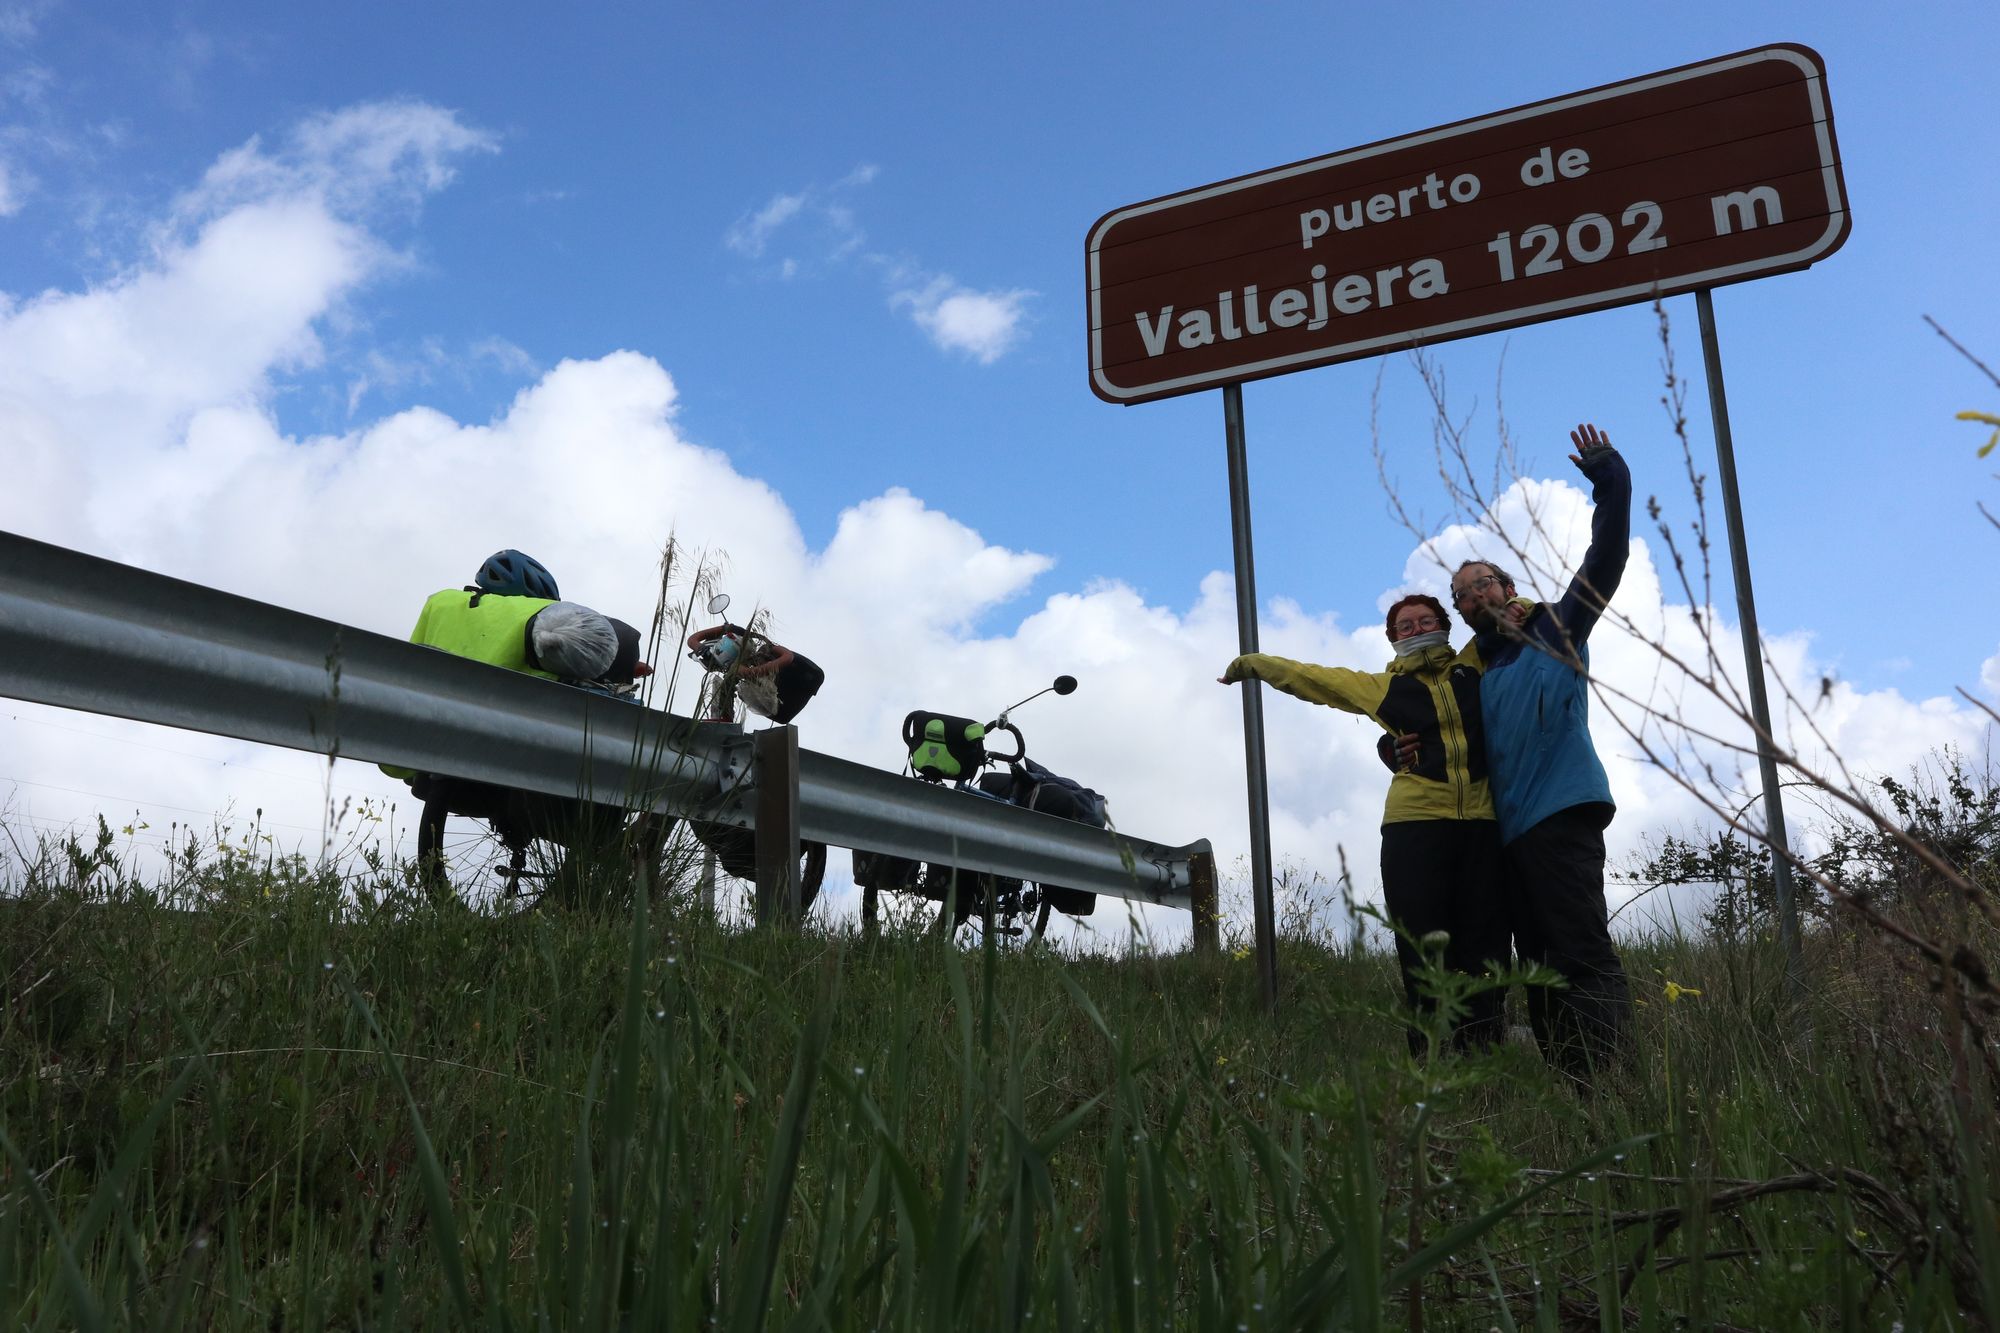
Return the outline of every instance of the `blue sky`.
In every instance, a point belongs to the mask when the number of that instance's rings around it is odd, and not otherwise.
[[[717,503],[684,469],[660,472],[587,410],[539,462],[575,484],[551,513],[521,512],[504,543],[564,553],[570,586],[644,587],[599,528],[655,543],[671,530],[728,546],[752,596],[818,630],[847,681],[830,688],[821,746],[893,763],[871,730],[918,702],[879,685],[890,669],[975,695],[1091,657],[1093,636],[1136,632],[1113,616],[1037,637],[1053,605],[1130,606],[1143,624],[1204,625],[1230,554],[1219,394],[1114,408],[1089,393],[1084,346],[1083,235],[1106,210],[1174,190],[1772,41],[1806,43],[1825,57],[1854,228],[1846,247],[1813,270],[1727,289],[1716,296],[1763,627],[1796,646],[1800,669],[1934,716],[2000,656],[1988,594],[1997,535],[1972,505],[1995,490],[1960,408],[1995,409],[1995,391],[1921,322],[1929,313],[1992,364],[2000,355],[1991,227],[2000,191],[1994,85],[1978,59],[2000,35],[1992,5],[1398,6],[1033,5],[986,13],[917,5],[297,6],[0,2],[0,318],[46,317],[131,295],[234,222],[245,229],[302,200],[327,212],[314,260],[286,259],[305,232],[270,231],[264,266],[213,285],[169,283],[118,376],[172,378],[171,391],[82,384],[53,362],[3,390],[53,423],[0,525],[399,633],[422,594],[462,576],[430,568],[491,534],[456,511],[526,482],[476,442],[571,362],[671,381],[655,412],[701,476],[758,499],[727,533],[703,530]],[[1245,389],[1260,589],[1271,624],[1312,627],[1296,649],[1380,656],[1365,634],[1388,596],[1420,573],[1370,457],[1370,398],[1382,373],[1381,444],[1407,502],[1434,523],[1453,518],[1433,474],[1428,414],[1407,361],[1392,357],[1256,383]],[[1446,345],[1437,355],[1487,448],[1497,385],[1532,475],[1565,478],[1568,427],[1603,423],[1677,522],[1690,516],[1660,400],[1658,328],[1649,309],[1627,309]],[[315,490],[310,469],[278,490],[189,491],[179,522],[143,516],[176,493],[119,494],[127,448],[184,470],[238,454],[194,446],[206,409],[247,413],[281,454],[380,464],[368,486]],[[936,662],[882,661],[784,599],[828,600],[834,570],[923,608]],[[1226,761],[1231,710],[1137,676],[1187,671],[1155,662],[1105,673],[1146,700],[1161,730],[1215,729]],[[921,504],[905,545],[879,540],[843,565],[840,533],[895,514],[897,487]],[[1692,298],[1668,303],[1682,374],[1700,376]],[[445,464],[421,452],[438,420],[475,442]],[[1700,383],[1688,401],[1698,466],[1713,469]],[[286,504],[329,550],[284,551]],[[1375,776],[1340,768],[1365,830]],[[752,551],[795,547],[813,591]],[[1137,831],[1165,836],[1180,807],[1158,801]],[[226,332],[254,308],[264,332],[239,347]],[[18,737],[10,778],[50,758]],[[929,563],[938,586],[915,592],[897,569]],[[1327,722],[1277,714],[1323,749]],[[1102,752],[1072,757],[1115,789]],[[231,526],[248,511],[268,520],[264,537]],[[146,797],[71,774],[62,785]]]

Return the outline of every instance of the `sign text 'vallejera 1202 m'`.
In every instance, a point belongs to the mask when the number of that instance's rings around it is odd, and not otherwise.
[[[1091,387],[1108,402],[1139,402],[1805,267],[1840,247],[1848,232],[1848,217],[1821,58],[1801,45],[1775,44],[1199,188],[1109,212],[1087,234],[1087,278]]]

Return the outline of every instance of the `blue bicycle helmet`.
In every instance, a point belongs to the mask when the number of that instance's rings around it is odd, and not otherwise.
[[[541,563],[517,550],[507,549],[496,553],[487,559],[478,571],[475,581],[479,589],[489,594],[503,596],[528,596],[550,600],[560,600],[560,595],[556,581]]]

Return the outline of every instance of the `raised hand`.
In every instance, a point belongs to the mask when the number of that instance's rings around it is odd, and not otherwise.
[[[1569,456],[1571,461],[1579,467],[1586,467],[1613,447],[1610,437],[1593,424],[1583,423],[1570,433],[1570,437],[1578,452]]]

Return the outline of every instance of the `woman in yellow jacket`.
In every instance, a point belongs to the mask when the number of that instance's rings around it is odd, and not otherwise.
[[[1384,672],[1372,673],[1302,663],[1267,654],[1239,655],[1220,679],[1230,685],[1253,677],[1295,697],[1370,717],[1393,736],[1416,735],[1417,759],[1392,777],[1382,827],[1381,871],[1387,915],[1400,927],[1397,946],[1407,1000],[1422,1013],[1434,1002],[1420,991],[1413,974],[1421,959],[1412,942],[1439,931],[1449,934],[1442,961],[1453,970],[1476,976],[1511,954],[1511,935],[1504,907],[1499,836],[1487,780],[1479,690],[1480,663],[1471,645],[1457,654],[1449,647],[1450,618],[1436,598],[1419,593],[1399,600],[1388,612],[1385,626],[1396,654]],[[1492,1044],[1503,1036],[1504,992],[1494,988],[1471,998],[1469,1013],[1454,1027],[1455,1046]],[[1424,1036],[1414,1026],[1408,1033],[1413,1054],[1423,1055]]]

